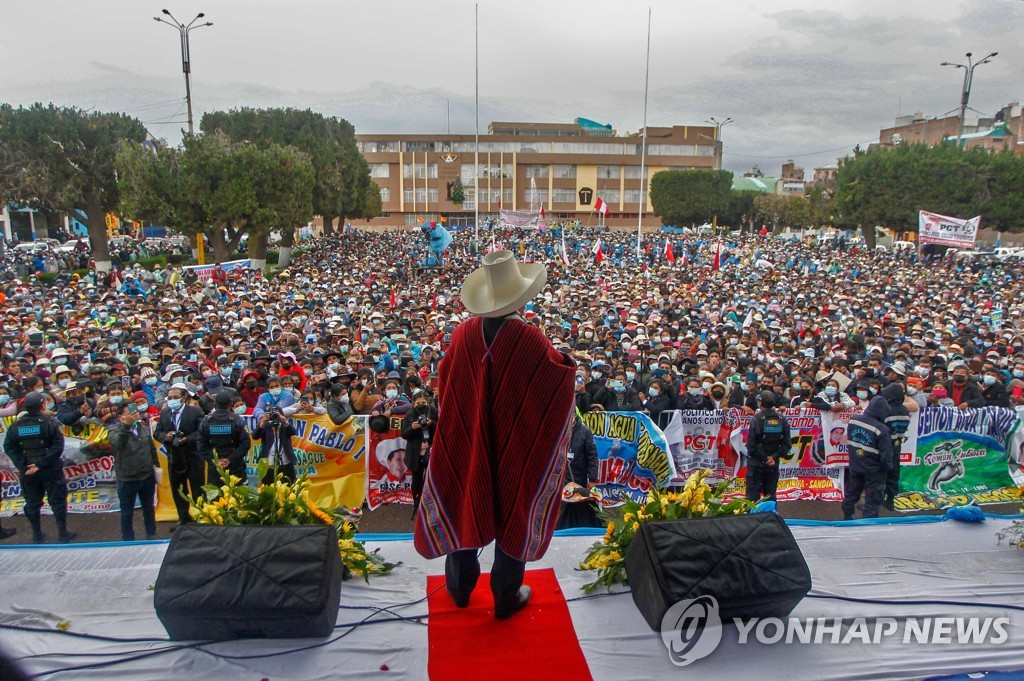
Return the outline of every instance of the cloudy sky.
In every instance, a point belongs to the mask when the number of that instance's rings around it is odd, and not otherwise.
[[[293,106],[348,118],[359,132],[445,132],[449,102],[452,133],[474,132],[474,3],[454,0],[152,0],[3,0],[4,31],[0,34],[0,99],[18,105],[41,100],[90,109],[124,111],[140,118],[155,135],[177,143],[185,118],[179,44],[174,29],[153,20],[164,6],[185,23],[202,10],[215,25],[192,32],[193,96],[197,125],[203,111],[245,106]],[[756,164],[772,176],[791,157],[809,170],[870,141],[901,112],[939,116],[958,106],[963,71],[938,64],[999,51],[998,58],[976,70],[970,106],[987,115],[1024,94],[1024,3],[1020,0],[877,0],[817,1],[765,0],[706,3],[678,0],[652,0],[649,125],[700,124],[710,117],[734,119],[723,131],[726,168],[741,173]],[[647,3],[618,0],[480,0],[479,7],[480,130],[493,120],[569,122],[578,115],[612,125],[621,133],[642,127]]]

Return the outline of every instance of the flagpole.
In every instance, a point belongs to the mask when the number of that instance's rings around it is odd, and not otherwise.
[[[477,243],[477,247],[479,250],[479,207],[480,203],[479,188],[479,78],[479,49],[478,16],[479,4],[475,4],[475,135],[474,158],[474,194],[475,192],[474,211],[475,239]]]
[[[649,72],[650,50],[651,18],[652,11],[649,6],[645,76],[642,141],[640,176],[640,199],[638,215],[637,254],[638,261],[641,257],[642,221],[646,200],[646,195],[644,191],[646,146],[647,122]]]

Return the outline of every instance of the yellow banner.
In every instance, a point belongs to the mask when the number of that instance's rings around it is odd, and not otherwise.
[[[341,506],[357,509],[364,503],[366,492],[365,456],[366,448],[365,417],[354,417],[337,427],[327,415],[291,416],[290,421],[295,430],[292,443],[297,462],[296,476],[306,475],[311,481],[310,496],[323,506],[330,508]],[[174,521],[178,519],[172,498],[164,444],[156,443],[162,470],[158,483],[157,521]],[[248,482],[251,486],[257,486],[256,467],[262,455],[262,440],[253,440],[247,460]],[[244,420],[250,433],[255,426],[255,419],[247,415]]]

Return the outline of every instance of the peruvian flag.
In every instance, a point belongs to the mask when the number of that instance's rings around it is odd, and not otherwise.
[[[721,241],[716,242],[716,251],[715,256],[713,262],[713,269],[717,270],[721,268],[721,257],[722,253],[721,248]]]
[[[608,205],[599,197],[597,197],[594,206],[594,210],[602,214],[602,215],[606,215],[608,211]]]
[[[665,255],[666,261],[674,263],[676,258],[673,252],[672,247],[671,241],[666,239]]]
[[[570,262],[568,257],[566,244],[565,239],[565,229],[563,226],[561,238],[562,262],[566,267],[570,267]]]
[[[437,311],[437,292],[434,288],[433,293],[431,307],[432,311],[435,312]]]
[[[681,263],[683,266],[687,265],[688,261],[687,256],[687,250],[684,246],[684,249],[681,258]]]
[[[389,297],[390,307],[391,309],[395,308],[396,304],[396,298],[394,290],[392,289],[390,293],[390,299]]]
[[[592,250],[596,261],[599,265],[603,260],[603,252],[601,239],[598,239]]]

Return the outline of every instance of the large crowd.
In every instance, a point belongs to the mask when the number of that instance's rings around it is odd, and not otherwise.
[[[892,381],[905,385],[909,406],[933,404],[966,407],[1024,405],[1024,306],[1019,268],[989,263],[984,266],[921,259],[918,253],[871,250],[838,242],[786,240],[757,234],[723,236],[719,268],[714,268],[719,239],[712,237],[645,235],[638,258],[636,235],[573,229],[566,236],[568,266],[562,261],[559,229],[541,233],[503,232],[474,241],[472,232],[457,233],[441,268],[421,268],[426,244],[418,234],[361,232],[309,240],[289,267],[269,278],[249,272],[215,270],[208,280],[175,265],[151,271],[136,264],[108,274],[69,275],[48,283],[33,274],[20,277],[8,259],[3,268],[3,374],[0,378],[0,417],[15,414],[26,393],[42,391],[47,409],[66,425],[111,421],[121,400],[131,400],[152,415],[164,407],[169,388],[180,383],[194,403],[210,412],[216,393],[229,389],[237,413],[259,413],[269,403],[287,413],[404,413],[420,391],[431,398],[438,364],[454,328],[468,316],[460,303],[458,285],[488,248],[507,247],[521,259],[549,263],[548,285],[524,315],[577,362],[577,406],[582,409],[646,411],[656,418],[674,409],[739,408],[752,413],[760,390],[776,390],[783,405],[838,410],[860,406]],[[602,262],[592,252],[598,238],[602,244]],[[674,262],[667,260],[666,239],[671,240]]]

